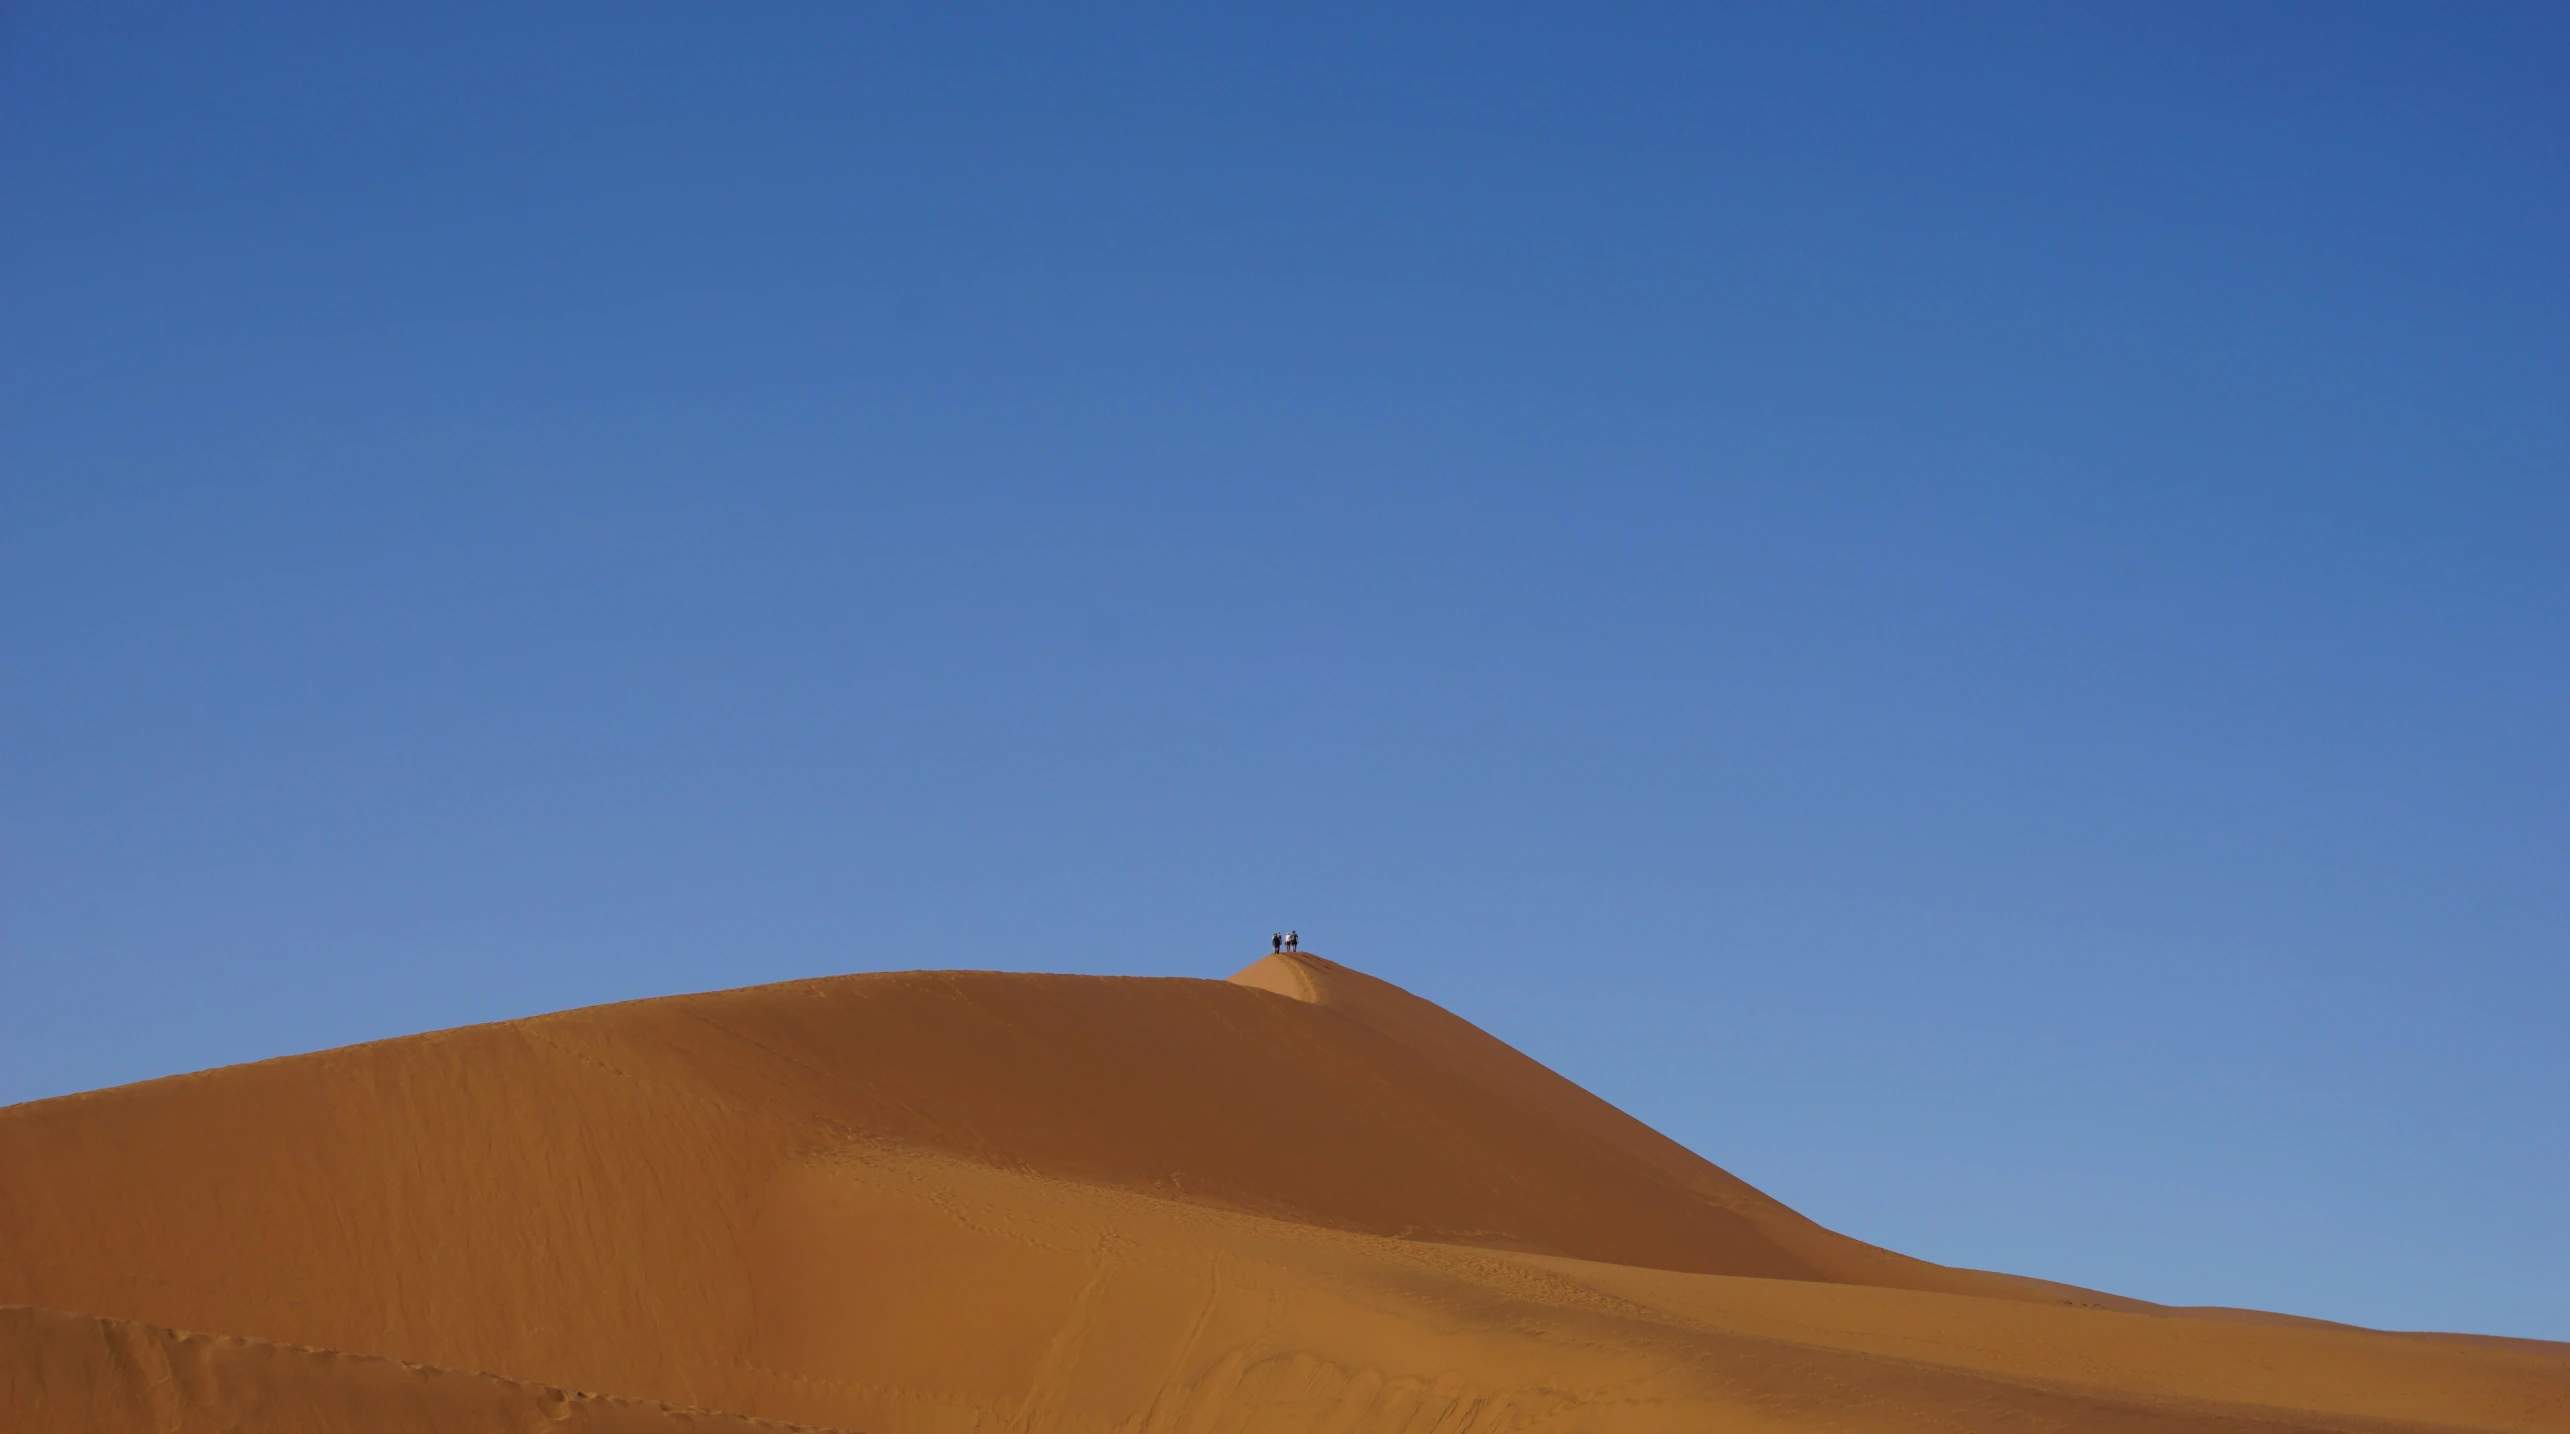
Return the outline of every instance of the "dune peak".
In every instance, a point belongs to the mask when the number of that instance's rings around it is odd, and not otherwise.
[[[1307,1003],[1319,1003],[1319,993],[1303,962],[1317,959],[1302,953],[1277,952],[1260,958],[1226,978],[1233,984],[1266,991]]]

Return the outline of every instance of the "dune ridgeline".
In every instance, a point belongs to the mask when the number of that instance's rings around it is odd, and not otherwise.
[[[0,1427],[12,1431],[843,1430],[882,1434],[1049,1431],[1137,1434],[1494,1434],[1498,1431],[2570,1430],[2570,1345],[2382,1333],[2238,1312],[2182,1310],[1906,1258],[1823,1229],[1431,1003],[1317,956],[1285,954],[1222,981],[959,973],[870,974],[587,1009],[183,1076],[0,1109]]]

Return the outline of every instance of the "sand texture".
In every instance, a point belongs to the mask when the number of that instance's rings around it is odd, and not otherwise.
[[[1824,1230],[1431,1003],[1314,956],[1265,958],[1229,981],[952,973],[854,976],[581,1010],[236,1067],[0,1110],[0,1306],[0,1366],[10,1430],[597,1427],[735,1429],[751,1418],[886,1434],[1005,1430],[1481,1434],[1502,1430],[2570,1430],[2570,1345],[2390,1334],[2236,1311],[2188,1311],[1909,1259]]]
[[[189,1333],[133,1322],[17,1306],[0,1306],[0,1429],[81,1430],[89,1434],[421,1434],[461,1430],[517,1434],[834,1434],[801,1426],[573,1391],[522,1381],[239,1337]]]

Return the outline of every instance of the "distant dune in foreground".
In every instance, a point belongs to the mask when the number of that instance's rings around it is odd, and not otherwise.
[[[12,1431],[741,1431],[798,1426],[886,1434],[1040,1431],[1494,1434],[1498,1431],[2570,1430],[2570,1344],[2381,1333],[2246,1312],[2185,1310],[1905,1258],[1821,1228],[1447,1012],[1385,983],[1308,954],[1265,958],[1227,981],[956,973],[862,975],[600,1007],[225,1069],[0,1109],[0,1428]]]

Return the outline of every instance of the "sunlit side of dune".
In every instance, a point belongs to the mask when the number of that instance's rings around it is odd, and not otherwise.
[[[2440,1427],[2570,1431],[2570,1349],[2192,1316],[2057,1286],[1924,1264],[1827,1232],[1432,1004],[1316,957],[1264,959],[1229,982],[928,973],[841,978],[605,1007],[282,1060],[0,1110],[0,1300],[882,1434],[952,1430],[2077,1429]]]

